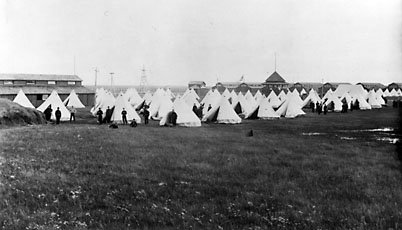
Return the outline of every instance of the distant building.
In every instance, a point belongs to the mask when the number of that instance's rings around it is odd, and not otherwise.
[[[389,91],[393,89],[397,89],[395,90],[400,89],[402,89],[402,83],[393,83],[389,84],[386,88],[388,88]]]
[[[304,88],[307,93],[312,89],[313,89],[317,92],[323,85],[322,83],[316,82],[295,82],[291,88],[295,88],[300,92]]]
[[[213,87],[211,88],[216,89],[221,93],[226,89],[227,89],[230,91],[234,90],[236,93],[243,92],[241,93],[246,93],[249,89],[252,94],[253,94],[257,92],[257,90],[262,88],[263,86],[263,84],[258,82],[242,82],[240,81],[236,82],[219,82]]]
[[[289,84],[275,71],[275,72],[270,75],[263,84],[264,86],[265,87],[271,90],[275,88],[279,90],[283,89],[287,89]]]
[[[357,85],[362,85],[364,89],[365,88],[366,90],[370,90],[372,89],[377,90],[381,88],[382,89],[384,89],[386,86],[380,83],[374,83],[360,82],[362,83],[357,83]]]
[[[197,89],[206,88],[206,83],[203,81],[190,81],[188,84],[188,88]]]
[[[70,93],[73,88],[85,106],[93,105],[94,101],[94,91],[82,86],[82,79],[75,75],[62,75],[40,74],[0,74],[0,98],[7,98],[13,100],[21,88],[23,91],[34,106],[37,107],[44,102],[54,89],[56,91],[63,101]]]

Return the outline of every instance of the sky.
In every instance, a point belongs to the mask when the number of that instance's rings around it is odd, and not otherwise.
[[[263,82],[275,69],[275,53],[277,72],[288,82],[379,82],[386,84],[393,82],[402,82],[402,1],[398,0],[243,0],[204,0],[200,1],[180,0],[148,0],[144,1],[124,0],[117,1],[101,0],[0,0],[0,73],[67,74],[77,74],[87,86],[95,83],[95,67],[99,69],[98,84],[110,85],[110,73],[114,72],[114,85],[139,85],[143,65],[146,70],[148,85],[185,85],[192,80],[203,80],[210,86],[219,81],[238,81],[243,75],[246,82]]]

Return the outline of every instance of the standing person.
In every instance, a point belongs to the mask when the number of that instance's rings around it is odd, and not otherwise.
[[[49,105],[45,110],[44,112],[46,121],[50,121],[52,113],[51,105]]]
[[[149,110],[148,112],[146,105],[143,110],[144,122],[144,124],[148,124],[149,122]]]
[[[318,114],[320,113],[319,110],[320,105],[318,101],[316,103],[316,110]]]
[[[350,111],[353,111],[354,107],[353,101],[351,101],[350,106]]]
[[[111,121],[112,111],[109,106],[108,106],[105,112],[106,112],[105,115],[105,121],[106,123],[110,123]]]
[[[127,117],[126,118],[127,114],[127,111],[125,109],[124,107],[122,113],[121,111],[122,119],[123,124],[128,124]]]
[[[322,110],[322,104],[320,104],[322,103],[318,104],[317,111],[319,116],[321,114]]]
[[[73,105],[72,107],[71,105],[70,114],[70,123],[73,119],[74,123],[76,120],[75,116],[76,110]]]
[[[172,109],[171,116],[170,115],[171,120],[171,124],[174,126],[176,126],[177,120],[177,113],[173,110],[175,109]]]
[[[96,114],[98,117],[98,122],[100,126],[102,124],[102,120],[103,110],[102,112],[101,108],[99,108]]]
[[[314,109],[315,105],[314,102],[311,101],[310,103],[310,107],[313,114],[315,111],[315,107]]]
[[[324,107],[323,111],[324,115],[326,115],[328,111],[328,107],[325,103],[324,105],[323,109]]]
[[[56,112],[55,110],[56,124],[59,124],[60,122],[61,116],[61,112],[59,108],[58,106]]]

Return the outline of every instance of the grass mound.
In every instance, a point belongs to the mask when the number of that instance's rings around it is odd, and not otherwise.
[[[38,124],[44,124],[45,122],[44,114],[41,112],[34,109],[24,107],[7,99],[0,99],[0,125],[15,125]]]

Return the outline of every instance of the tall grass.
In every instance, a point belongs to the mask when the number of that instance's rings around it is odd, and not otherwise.
[[[2,144],[0,148],[2,157],[1,174],[0,226],[4,228],[29,229],[75,228],[80,229],[189,228],[257,229],[262,228],[330,229],[339,228],[400,228],[402,221],[402,176],[399,163],[393,156],[397,146],[377,140],[378,133],[349,131],[387,127],[398,127],[398,114],[395,109],[387,108],[373,111],[356,111],[352,113],[323,115],[309,114],[302,118],[261,121],[246,121],[239,125],[206,124],[199,128],[159,128],[156,122],[135,128],[124,126],[114,129],[92,124],[68,124],[26,127],[1,130]],[[254,136],[249,138],[246,134],[249,130],[253,130]],[[344,140],[344,135],[355,139]],[[302,133],[320,133],[315,136]]]

